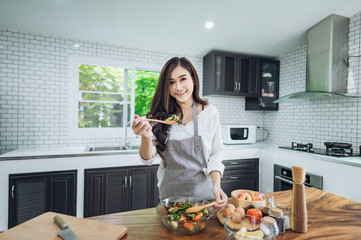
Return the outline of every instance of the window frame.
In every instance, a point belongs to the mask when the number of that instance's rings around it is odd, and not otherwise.
[[[79,89],[79,64],[105,66],[128,69],[131,70],[131,86],[124,85],[127,87],[131,87],[130,96],[131,99],[130,104],[130,112],[132,120],[135,113],[135,71],[137,70],[161,72],[162,66],[153,64],[139,63],[124,61],[107,59],[90,57],[76,56],[69,56],[69,63],[69,101],[68,105],[69,109],[69,126],[68,128],[70,136],[81,137],[105,137],[109,138],[120,137],[124,137],[125,133],[124,130],[125,126],[128,122],[128,110],[123,115],[123,126],[119,127],[103,128],[78,128],[78,99],[77,97],[80,92]],[[129,95],[126,88],[124,90],[124,102],[127,101]],[[128,137],[135,137],[133,133],[128,130]]]

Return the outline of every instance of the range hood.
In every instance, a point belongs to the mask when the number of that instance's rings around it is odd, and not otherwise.
[[[353,94],[356,92],[355,88],[352,94],[347,92],[348,86],[348,67],[346,63],[348,56],[348,30],[349,18],[333,14],[332,14],[307,30],[307,49],[306,72],[306,92],[299,92],[280,97],[280,98],[274,101],[274,103],[290,102],[298,102],[306,100],[315,100],[328,98],[361,97]]]

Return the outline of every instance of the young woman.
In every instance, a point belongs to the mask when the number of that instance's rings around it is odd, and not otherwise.
[[[156,91],[147,117],[163,120],[173,115],[177,115],[182,120],[182,124],[174,125],[169,125],[156,123],[151,125],[144,117],[135,116],[132,126],[134,133],[141,136],[140,156],[145,164],[151,164],[155,157],[161,157],[162,161],[158,170],[158,185],[161,199],[177,196],[192,196],[209,200],[214,199],[219,202],[228,198],[221,188],[220,182],[224,169],[221,153],[223,146],[218,111],[216,107],[199,98],[199,80],[195,69],[189,60],[185,58],[174,57],[168,61],[162,69]],[[156,149],[156,155],[153,147],[154,141]],[[224,203],[217,206],[225,206]]]

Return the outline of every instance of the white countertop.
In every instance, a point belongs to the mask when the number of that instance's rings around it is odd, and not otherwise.
[[[225,160],[252,158],[259,158],[261,150],[264,149],[274,151],[278,151],[292,155],[299,156],[304,156],[305,158],[309,158],[343,164],[354,166],[361,167],[361,157],[356,156],[354,157],[335,157],[310,153],[306,152],[283,149],[277,146],[263,143],[262,141],[254,144],[246,144],[224,145],[224,150],[223,155]],[[72,147],[37,148],[27,149],[29,148],[18,149],[4,154],[0,156],[0,161],[9,160],[39,159],[46,158],[54,158],[87,157],[94,156],[115,155],[138,154],[138,150],[127,150],[105,151],[91,152],[87,151],[87,145],[82,145],[84,146]]]
[[[137,154],[139,150],[125,150],[103,151],[88,151],[88,145],[82,145],[84,146],[72,147],[63,147],[41,148],[23,148],[17,149],[7,153],[0,155],[0,160],[16,160],[17,158],[21,159],[30,158],[46,158],[65,157],[69,157],[92,156],[103,155],[126,154]]]
[[[48,158],[55,157],[70,157],[74,154],[74,157],[81,156],[107,155],[110,154],[138,154],[138,150],[126,150],[104,151],[99,151],[95,152],[87,151],[88,147],[87,145],[76,147],[63,147],[41,148],[23,148],[17,149],[7,153],[0,155],[0,160],[13,160],[10,158],[20,158],[24,159],[28,157],[39,158],[43,156]],[[234,151],[244,150],[249,152],[250,157],[257,157],[256,152],[260,149],[262,144],[245,144],[241,145],[224,145],[224,152],[227,157]]]
[[[281,148],[273,149],[275,148],[270,148],[270,150],[278,151],[286,153],[292,155],[302,156],[306,158],[310,158],[314,159],[327,161],[331,162],[344,164],[354,166],[361,167],[361,158],[360,156],[346,157],[337,157],[325,155],[316,154],[300,151],[290,150]]]

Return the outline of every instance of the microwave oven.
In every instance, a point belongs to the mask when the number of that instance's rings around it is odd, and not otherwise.
[[[256,141],[256,126],[254,125],[221,125],[222,136],[224,145],[225,144],[246,144],[255,143]]]

